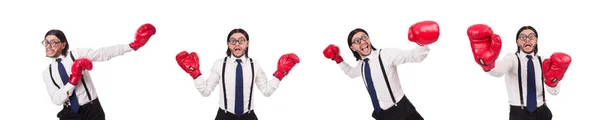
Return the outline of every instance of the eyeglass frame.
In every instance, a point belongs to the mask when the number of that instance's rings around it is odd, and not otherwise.
[[[365,34],[364,34],[360,37],[358,37],[351,40],[352,44],[359,44],[363,42],[366,42],[369,38],[369,36]]]
[[[228,41],[228,43],[232,45],[236,45],[236,43],[241,44],[243,44],[247,42],[248,41],[245,37],[241,37],[237,39],[233,38],[230,38]]]
[[[59,42],[54,41],[50,42],[49,42],[45,40],[44,40],[40,42],[42,43],[41,44],[45,47],[49,45],[52,47],[54,47],[58,44],[63,43],[59,41]]]
[[[536,34],[534,33],[530,33],[529,35],[521,34],[519,35],[518,40],[523,40],[524,41],[528,39],[531,40],[537,40],[538,38]]]

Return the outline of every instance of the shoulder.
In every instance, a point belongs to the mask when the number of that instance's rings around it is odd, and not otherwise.
[[[517,56],[517,54],[515,53],[506,53],[504,57],[509,58],[516,58]]]
[[[248,58],[248,61],[256,66],[258,64],[259,64],[257,60],[252,58]]]

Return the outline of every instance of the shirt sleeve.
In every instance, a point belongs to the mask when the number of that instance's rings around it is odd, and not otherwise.
[[[78,48],[73,51],[74,53],[74,57],[78,58],[83,57],[87,58],[94,62],[100,62],[109,60],[115,57],[120,56],[124,54],[133,50],[129,45],[114,45],[112,46],[104,47],[94,50],[95,49],[83,48]]]
[[[220,81],[218,80],[221,80],[221,74],[223,59],[221,59],[216,61],[215,62],[210,70],[210,74],[206,80],[202,77],[205,75],[201,75],[194,80],[195,84],[195,86],[202,96],[206,97],[210,96],[210,95],[215,88],[217,84],[219,84]]]
[[[355,67],[350,66],[349,64],[344,61],[341,61],[343,62],[338,63],[339,67],[343,70],[343,72],[351,78],[355,78],[361,76],[361,70],[360,65],[355,66]],[[358,63],[360,64],[360,62]]]
[[[552,88],[554,87],[550,87],[546,85],[546,86],[548,93],[550,93],[552,95],[558,95],[560,91],[560,85],[562,84],[558,83],[556,87]]]
[[[556,87],[551,87],[546,85],[545,82],[545,80],[547,79],[543,78],[544,82],[544,86],[545,85],[547,89],[546,89],[548,93],[550,93],[552,95],[558,95],[560,91],[560,87],[561,83],[559,82]],[[544,59],[546,59],[546,57],[542,56],[540,56],[540,60],[543,62]],[[540,63],[540,67],[544,64]],[[542,74],[546,74],[544,73],[543,72],[545,71],[543,71],[542,70]],[[546,77],[544,76],[542,75],[542,77]]]
[[[516,56],[515,54],[508,53],[501,59],[496,61],[495,63],[495,67],[491,69],[486,73],[489,75],[496,77],[501,77],[505,75],[507,73],[512,69],[514,69],[515,60]]]
[[[393,48],[384,49],[381,51],[382,56],[382,60],[386,60],[387,61],[391,60],[394,65],[398,65],[406,63],[418,63],[423,61],[427,56],[429,52],[429,48],[427,45],[423,46],[416,46],[416,47],[409,50],[405,50]]]
[[[49,72],[48,69],[43,72],[43,79],[46,85],[47,91],[49,95],[51,98],[53,104],[57,105],[61,105],[68,100],[68,95],[71,95],[75,87],[75,86],[71,84],[67,84],[63,87],[59,89],[59,88],[56,87],[54,82],[52,80]],[[55,83],[57,84],[61,84],[62,82],[60,83]]]
[[[274,76],[269,80],[263,70],[260,64],[255,60],[254,60],[255,74],[255,83],[258,88],[263,94],[265,97],[269,97],[275,92],[279,85],[280,81],[279,79]]]

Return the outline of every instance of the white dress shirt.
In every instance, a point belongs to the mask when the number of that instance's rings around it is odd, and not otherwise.
[[[429,52],[428,46],[418,46],[409,50],[404,50],[393,48],[382,49],[371,51],[373,52],[365,58],[369,58],[369,64],[370,66],[372,79],[380,106],[384,111],[391,107],[396,103],[400,101],[404,95],[403,91],[400,84],[399,77],[397,73],[397,66],[401,64],[408,63],[418,63],[424,60],[427,56]],[[356,68],[351,66],[345,62],[340,62],[339,65],[340,67],[349,77],[354,78],[362,76],[366,88],[366,83],[364,77],[361,72],[365,68],[361,68],[364,61],[364,57],[363,60],[358,61]],[[396,101],[394,102],[391,97],[387,87],[380,65],[378,56],[381,50],[381,58],[387,74],[390,85],[392,91]]]
[[[58,64],[56,61],[57,58],[50,58],[51,60],[52,77],[54,81],[60,88],[60,89],[56,87],[51,78],[50,73],[48,67],[43,72],[43,79],[46,85],[46,87],[53,103],[57,105],[70,104],[68,101],[69,94],[70,96],[74,90],[77,95],[77,98],[80,105],[84,105],[90,101],[87,94],[82,81],[78,82],[80,83],[76,85],[69,84],[71,83],[64,84],[58,70]],[[82,48],[80,48],[73,50],[65,56],[62,55],[58,57],[62,59],[61,61],[64,66],[67,73],[69,76],[71,73],[71,68],[73,64],[73,60],[70,56],[71,52],[75,58],[75,59],[82,58],[87,58],[93,62],[99,62],[106,61],[114,57],[122,55],[133,50],[127,45],[114,45],[116,46],[111,46],[97,49],[97,50]],[[94,85],[90,76],[88,72],[84,71],[82,74],[90,94],[92,100],[96,99],[97,97],[96,91]]]
[[[543,99],[542,92],[542,87],[546,86],[545,90],[552,95],[558,95],[560,88],[560,84],[554,88],[549,87],[542,82],[542,75],[541,66],[539,62],[538,57],[533,54],[527,54],[523,52],[519,52],[518,54],[520,61],[517,60],[517,56],[513,53],[509,53],[500,60],[496,61],[495,68],[494,68],[487,72],[490,75],[496,77],[501,77],[506,74],[505,78],[506,86],[509,98],[510,105],[517,106],[521,106],[518,77],[518,61],[521,65],[521,76],[523,95],[522,93],[523,100],[523,104],[526,105],[527,101],[527,63],[529,59],[525,55],[532,55],[532,60],[534,65],[535,71],[536,85],[537,107],[538,107],[544,104]],[[544,57],[540,56],[543,62]]]
[[[216,87],[216,85],[222,86],[222,73],[224,58],[216,60],[213,66],[210,71],[210,76],[209,74],[208,79],[204,79],[205,74],[198,77],[194,80],[195,85],[198,90],[204,97],[208,97]],[[235,113],[235,109],[236,81],[236,72],[237,66],[236,57],[230,56],[226,60],[225,75],[225,84],[227,95],[226,97],[227,101],[227,111],[231,113]],[[253,59],[254,67],[254,80],[255,86],[262,92],[264,96],[269,97],[277,89],[280,82],[278,78],[274,77],[270,80],[267,80],[267,77],[263,71],[260,64],[258,63],[256,59]],[[240,57],[241,61],[243,74],[244,104],[244,113],[254,109],[254,99],[250,101],[250,90],[252,79],[252,71],[250,61],[250,59],[246,57]],[[219,105],[221,109],[225,110],[223,96],[223,90],[221,87],[220,92],[220,96]],[[248,108],[248,104],[252,104],[250,109]]]

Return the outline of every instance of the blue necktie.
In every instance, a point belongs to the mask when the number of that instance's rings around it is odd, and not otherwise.
[[[236,87],[235,104],[235,113],[238,117],[242,115],[244,110],[243,95],[243,86],[244,88],[243,81],[243,74],[241,62],[241,59],[236,59],[237,64],[236,73]]]
[[[69,75],[68,75],[64,66],[61,62],[62,59],[60,58],[56,59],[56,60],[58,64],[58,68],[59,72],[60,75],[64,85],[68,84]],[[71,105],[71,110],[74,112],[78,112],[80,106],[79,105],[77,97],[75,90],[74,89],[71,96],[69,96],[69,100]]]
[[[535,71],[534,66],[531,55],[527,55],[526,57],[528,58],[527,67],[527,108],[530,112],[534,112],[535,111],[537,107],[536,88],[535,74],[534,69]]]
[[[380,105],[378,100],[374,85],[373,86],[373,81],[371,75],[371,71],[369,63],[368,64],[369,58],[366,58],[364,59],[365,65],[364,71],[366,76],[365,77],[367,85],[367,88],[370,95],[374,110],[374,111],[378,113],[380,111],[381,111]]]

